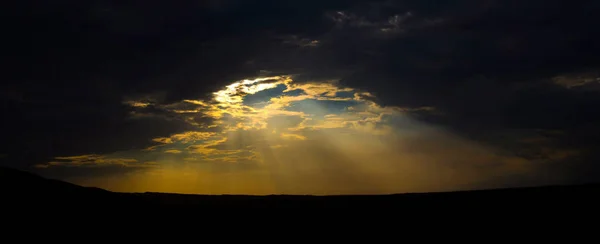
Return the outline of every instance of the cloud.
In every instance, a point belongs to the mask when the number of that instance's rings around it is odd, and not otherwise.
[[[535,167],[531,158],[507,155],[493,149],[484,147],[429,125],[422,124],[410,117],[412,113],[434,113],[436,108],[426,107],[406,108],[378,105],[367,92],[339,86],[333,81],[318,83],[295,82],[290,76],[280,76],[240,80],[213,93],[212,99],[197,99],[167,103],[157,103],[153,106],[174,110],[182,103],[192,104],[197,114],[212,118],[214,131],[204,131],[208,127],[198,127],[194,130],[151,139],[157,144],[144,151],[123,151],[110,157],[127,156],[134,158],[128,161],[121,159],[104,160],[106,156],[88,155],[57,158],[69,161],[65,163],[48,162],[49,166],[97,165],[106,161],[112,164],[123,163],[135,163],[145,160],[156,162],[158,168],[178,172],[188,167],[193,167],[195,171],[204,172],[210,168],[216,172],[263,172],[269,175],[278,186],[276,192],[293,194],[308,193],[363,193],[450,189],[472,184],[494,175],[527,174]],[[265,104],[246,103],[245,99],[260,93],[269,99],[260,99]],[[567,151],[548,156],[555,160],[560,160],[575,155]],[[433,185],[426,183],[430,177],[438,177],[438,184]],[[157,175],[164,174],[154,168],[147,168],[147,172]],[[188,116],[177,112],[174,118]],[[459,182],[455,175],[465,178]],[[270,94],[269,89],[279,89]],[[286,89],[277,88],[282,84]],[[434,175],[429,170],[439,172]]]
[[[304,136],[296,134],[281,133],[281,137],[284,139],[291,140],[305,140],[308,139]]]
[[[457,153],[446,151],[443,146],[424,139],[425,135],[453,144],[464,145],[455,150],[476,154],[479,161],[494,161],[535,166],[533,170],[569,182],[596,178],[600,171],[597,165],[600,117],[596,111],[599,104],[597,78],[600,30],[588,24],[598,22],[599,4],[592,1],[565,4],[559,1],[484,1],[466,0],[431,3],[426,1],[358,1],[352,0],[312,1],[219,1],[131,5],[67,0],[62,4],[19,2],[12,5],[11,26],[5,30],[6,45],[11,47],[3,56],[11,66],[2,76],[4,131],[0,148],[9,154],[0,160],[16,167],[27,167],[54,161],[58,155],[101,155],[106,157],[158,162],[167,176],[184,189],[195,190],[190,182],[177,181],[177,175],[189,167],[200,176],[223,185],[226,192],[242,186],[242,179],[261,183],[244,189],[257,192],[276,191],[265,179],[272,179],[270,171],[260,171],[279,154],[267,150],[283,151],[321,163],[283,165],[298,167],[297,182],[306,181],[319,170],[325,172],[318,184],[327,185],[326,178],[335,178],[338,186],[353,176],[360,178],[360,170],[341,169],[352,158],[370,160],[326,144],[330,141],[360,149],[350,142],[387,141],[398,135],[405,136],[394,144],[366,147],[377,152],[400,145],[443,158],[447,155],[458,165],[472,166]],[[243,166],[232,164],[206,163],[208,154],[226,155],[254,152],[254,163]],[[495,184],[542,181],[532,174],[506,177]],[[403,162],[415,162],[421,159],[407,151],[405,158],[392,153],[382,154]],[[207,173],[210,169],[240,178],[229,183]],[[458,175],[476,182],[476,173],[460,167]],[[413,172],[423,178],[436,179],[430,173],[415,167]],[[374,183],[355,182],[356,189],[375,189]],[[428,158],[432,171],[444,166],[438,159]],[[252,168],[254,173],[231,173],[244,167]],[[284,140],[291,134],[301,136],[307,140]],[[500,174],[489,171],[490,181]],[[282,155],[283,161],[298,161]],[[251,146],[241,150],[233,145]],[[164,153],[176,149],[180,154]],[[529,138],[547,138],[525,142]],[[392,167],[381,162],[380,168]],[[137,180],[145,182],[140,172]]]
[[[193,131],[189,131],[183,133],[171,135],[169,139],[173,140],[174,141],[179,141],[183,143],[187,143],[196,141],[201,140],[205,140],[214,136],[216,134],[213,132],[203,132]]]
[[[414,13],[410,12],[398,13],[387,16],[363,16],[347,11],[335,11],[327,14],[328,17],[336,24],[337,28],[348,28],[371,29],[374,38],[378,34],[385,34],[389,35],[401,33],[413,28],[423,27],[440,23],[441,19],[432,20],[428,19],[424,19],[413,22]]]
[[[283,43],[306,48],[314,48],[319,46],[320,42],[319,40],[313,40],[306,38],[301,38],[295,35],[292,35],[281,38],[283,39]]]
[[[570,74],[558,76],[552,78],[553,83],[557,85],[562,86],[568,89],[577,88],[590,87],[594,87],[597,89],[600,85],[600,74],[597,72],[591,72],[587,73]]]
[[[53,158],[57,161],[52,161],[45,164],[39,164],[35,166],[38,168],[63,167],[112,167],[116,166],[121,167],[143,168],[150,167],[155,167],[157,164],[150,162],[140,163],[137,159],[129,158],[112,158],[101,155],[77,155],[79,156],[57,157]]]

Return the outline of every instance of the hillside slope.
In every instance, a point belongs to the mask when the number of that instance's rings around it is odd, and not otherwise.
[[[424,208],[441,211],[463,209],[470,211],[477,211],[492,207],[528,209],[534,210],[549,207],[557,209],[565,208],[596,209],[600,201],[600,184],[595,184],[572,186],[554,186],[458,192],[379,195],[345,196],[302,196],[284,195],[262,196],[214,195],[191,195],[160,193],[117,193],[95,188],[84,187],[61,181],[48,179],[26,172],[5,168],[0,168],[0,191],[3,196],[3,204],[28,204],[32,202],[39,204],[111,204],[143,206],[147,205],[158,206],[185,206],[221,208],[248,208],[285,209],[308,208],[342,209],[349,207],[356,209],[364,209],[393,211],[399,209]]]

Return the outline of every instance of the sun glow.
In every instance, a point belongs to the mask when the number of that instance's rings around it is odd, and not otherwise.
[[[154,104],[129,101],[132,109],[145,109],[151,106],[157,111],[169,114],[194,126],[197,130],[184,132],[148,139],[154,144],[143,150],[125,150],[106,155],[62,157],[38,167],[48,170],[59,167],[83,170],[92,170],[102,167],[121,167],[129,169],[119,174],[70,179],[77,183],[103,187],[119,191],[162,191],[188,193],[267,194],[281,193],[290,194],[358,194],[403,192],[412,191],[452,190],[472,184],[499,172],[519,173],[527,170],[528,163],[519,158],[503,156],[493,151],[412,119],[409,111],[434,112],[435,107],[407,108],[381,106],[372,100],[373,96],[368,92],[340,86],[336,81],[296,83],[291,76],[275,76],[242,80],[224,87],[208,99],[187,99],[173,104]]]

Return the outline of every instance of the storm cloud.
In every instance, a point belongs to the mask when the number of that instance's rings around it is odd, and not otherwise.
[[[143,1],[20,1],[7,8],[3,57],[5,70],[0,95],[3,117],[2,164],[43,172],[72,163],[94,173],[98,157],[88,163],[63,158],[92,154],[110,162],[135,158],[133,165],[163,161],[198,162],[192,166],[160,169],[174,176],[187,167],[206,172],[234,172],[248,179],[280,177],[305,182],[301,172],[321,170],[313,185],[332,185],[331,191],[346,191],[339,187],[365,173],[391,168],[394,161],[421,163],[417,166],[393,166],[396,176],[414,172],[422,178],[411,181],[414,187],[388,187],[409,182],[355,182],[356,192],[402,191],[575,182],[594,180],[600,173],[598,149],[600,117],[596,111],[600,101],[600,47],[596,44],[600,31],[592,24],[600,22],[598,1],[517,0],[397,1],[188,1],[173,3],[150,3]],[[343,157],[362,158],[361,167],[373,157],[380,157],[380,168],[337,170],[349,165]],[[386,142],[370,151],[344,153],[361,141]],[[265,162],[290,161],[267,167],[288,167],[275,176],[260,171]],[[159,170],[153,167],[120,167],[124,175]],[[228,89],[232,84],[264,78],[254,87]],[[308,181],[303,189],[294,188],[301,183],[285,185],[292,192],[312,192]],[[473,182],[452,183],[452,174],[470,176]],[[296,165],[287,155],[303,155],[309,163]],[[411,156],[398,157],[393,151],[405,152]],[[237,166],[222,164],[234,161],[244,162]],[[473,167],[480,161],[489,166]],[[432,186],[436,177],[443,183]],[[456,149],[444,149],[454,142]],[[435,177],[436,169],[446,172]],[[345,145],[344,151],[332,145]]]

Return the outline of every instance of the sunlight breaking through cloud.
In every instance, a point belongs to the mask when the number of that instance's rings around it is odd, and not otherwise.
[[[387,193],[396,192],[455,189],[467,186],[497,174],[517,174],[527,171],[532,162],[493,150],[457,137],[444,131],[411,119],[411,112],[436,112],[434,107],[405,108],[381,106],[372,100],[373,95],[367,92],[340,86],[336,81],[297,83],[289,76],[274,76],[238,81],[214,93],[210,100],[188,99],[173,104],[152,104],[133,101],[126,102],[135,110],[154,106],[155,112],[169,113],[197,128],[196,130],[148,139],[155,144],[143,150],[127,150],[94,157],[74,156],[70,158],[60,158],[39,167],[114,167],[118,166],[137,167],[153,166],[147,170],[130,172],[122,184],[110,184],[105,186],[116,190],[131,191],[166,189],[172,192],[198,193],[309,194]],[[85,184],[100,184],[101,179],[73,179]],[[138,162],[153,162],[147,165]]]

